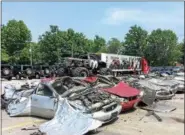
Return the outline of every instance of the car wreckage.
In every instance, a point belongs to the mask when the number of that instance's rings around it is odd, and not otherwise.
[[[103,124],[117,119],[120,112],[132,109],[136,107],[139,103],[143,102],[146,106],[139,106],[140,108],[154,112],[152,113],[159,121],[163,121],[160,117],[155,114],[155,112],[170,112],[176,109],[175,107],[167,105],[158,101],[162,99],[169,99],[167,98],[159,98],[159,91],[163,91],[162,96],[165,97],[169,97],[169,93],[164,93],[168,91],[175,93],[179,87],[179,81],[182,82],[182,78],[171,79],[163,79],[165,78],[156,79],[145,76],[144,77],[138,76],[133,76],[119,77],[97,75],[96,76],[81,78],[72,78],[67,76],[59,78],[48,78],[42,79],[38,81],[23,85],[18,89],[11,85],[6,85],[2,96],[1,101],[4,101],[6,111],[11,117],[18,116],[23,116],[27,115],[36,116],[52,119],[45,123],[40,125],[39,132],[45,133],[48,135],[59,135],[63,134],[74,135],[81,135],[93,130],[95,130]],[[144,81],[148,82],[146,84],[142,83]],[[157,87],[153,87],[154,84]]]
[[[122,106],[122,111],[126,111],[134,108],[141,100],[144,94],[143,91],[141,91],[135,88],[130,87],[129,85],[117,78],[113,76],[104,76],[98,75],[95,77],[87,77],[82,81],[93,84],[96,84],[96,87],[100,88],[102,90],[111,94],[117,98],[120,102]]]
[[[38,86],[32,89],[26,90],[16,90],[10,87],[8,90],[12,90],[13,95],[9,100],[8,104],[6,108],[7,113],[11,116],[19,116],[30,115],[42,117],[47,118],[53,118],[58,107],[58,103],[62,100],[66,99],[68,103],[73,109],[78,110],[84,113],[91,114],[93,118],[99,120],[104,123],[108,122],[117,118],[118,115],[121,111],[121,106],[117,99],[113,97],[108,93],[101,90],[97,88],[93,88],[69,77],[64,77],[56,79],[47,81],[41,81]],[[4,99],[8,100],[6,96],[7,91],[6,90]]]

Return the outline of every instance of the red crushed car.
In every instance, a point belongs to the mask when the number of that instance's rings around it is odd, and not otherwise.
[[[112,87],[104,88],[100,88],[103,90],[116,96],[120,99],[122,107],[122,111],[127,111],[134,108],[135,104],[136,104],[141,101],[141,98],[143,94],[143,92],[135,88],[131,87],[127,84],[122,81],[119,82],[119,83]],[[90,83],[96,83],[94,82],[98,81],[98,77],[88,77],[83,80],[84,81]]]
[[[127,84],[123,82],[119,82],[116,86],[109,88],[104,88],[103,90],[108,92],[114,95],[118,96],[121,101],[122,109],[122,111],[126,111],[131,109],[134,108],[134,105],[139,102],[141,101],[141,97],[140,99],[142,93],[137,89],[131,87]]]

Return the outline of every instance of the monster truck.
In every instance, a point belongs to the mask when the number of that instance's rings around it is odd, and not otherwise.
[[[109,75],[111,74],[111,70],[109,68],[105,68],[107,67],[106,62],[101,61],[100,57],[97,56],[99,55],[93,54],[89,54],[85,55],[82,55],[78,57],[74,58],[70,57],[66,57],[64,60],[64,62],[61,67],[57,69],[57,74],[60,76],[69,75],[67,76],[82,77],[86,77],[92,74],[96,74]]]

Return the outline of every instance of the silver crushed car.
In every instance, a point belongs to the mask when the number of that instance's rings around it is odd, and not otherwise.
[[[16,98],[12,100],[11,101],[7,106],[7,113],[11,116],[17,116],[30,115],[42,117],[50,119],[54,117],[60,102],[64,99],[66,99],[71,107],[74,109],[79,111],[85,114],[91,115],[93,118],[99,120],[104,123],[108,122],[117,118],[118,114],[121,112],[121,108],[122,108],[118,100],[113,98],[112,99],[111,95],[96,88],[87,85],[72,79],[73,78],[67,77],[62,77],[64,78],[60,78],[44,82],[41,81],[36,88],[28,90],[29,91],[29,92],[24,91],[26,92],[15,92],[14,94],[16,94]],[[22,94],[25,93],[27,94]]]

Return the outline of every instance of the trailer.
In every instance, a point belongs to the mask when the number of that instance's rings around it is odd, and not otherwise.
[[[145,74],[147,74],[149,72],[149,68],[147,60],[145,58],[136,56],[120,55],[116,54],[100,53],[101,54],[96,54],[98,55],[100,60],[106,63],[106,68],[111,70],[111,71],[116,77],[119,74],[127,74],[132,73],[141,74],[143,72]]]

